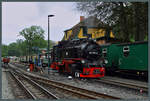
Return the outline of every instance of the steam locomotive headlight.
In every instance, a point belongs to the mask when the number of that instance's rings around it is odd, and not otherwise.
[[[105,59],[104,62],[106,65],[108,62],[108,60]]]
[[[81,63],[84,64],[85,62],[85,60],[81,60]]]

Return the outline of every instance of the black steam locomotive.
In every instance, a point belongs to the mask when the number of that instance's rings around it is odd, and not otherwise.
[[[101,48],[94,40],[90,39],[75,39],[77,40],[73,40],[63,41],[59,42],[58,45],[54,46],[53,49],[51,56],[52,58],[51,68],[58,70],[61,73],[65,73],[70,74],[76,77],[80,77],[93,78],[103,77],[105,72],[105,70],[102,65],[101,58],[102,53],[100,48]]]

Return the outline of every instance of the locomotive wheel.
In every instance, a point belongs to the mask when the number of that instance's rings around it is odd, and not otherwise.
[[[69,66],[70,70],[70,74],[74,77],[76,76],[74,75],[75,73],[75,69],[76,65],[74,64],[70,64]]]
[[[74,77],[80,77],[79,74],[80,73],[78,69],[77,71],[77,66],[79,65],[76,64],[71,64],[71,75]]]

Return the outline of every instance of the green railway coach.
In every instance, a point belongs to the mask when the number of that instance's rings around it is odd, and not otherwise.
[[[101,45],[103,55],[102,56],[104,59],[105,66],[106,72],[106,74],[113,75],[117,72],[135,75],[148,77],[148,42],[146,41],[142,41],[144,42],[125,43],[117,44],[113,44]]]
[[[138,42],[130,43],[119,44],[118,46],[119,54],[119,70],[121,70],[132,73],[133,74],[135,73],[140,76],[147,76],[148,74],[148,42],[146,41],[142,42]]]
[[[104,59],[105,63],[106,75],[108,73],[112,75],[113,74],[115,70],[117,70],[118,65],[119,53],[118,55],[119,52],[117,44],[107,44],[109,45],[104,45],[100,46],[102,47],[102,54],[104,55],[102,55]]]

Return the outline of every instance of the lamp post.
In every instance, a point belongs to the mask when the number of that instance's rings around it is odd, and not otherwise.
[[[53,17],[55,15],[48,15],[48,75],[50,71],[50,62],[49,49],[49,17]]]

